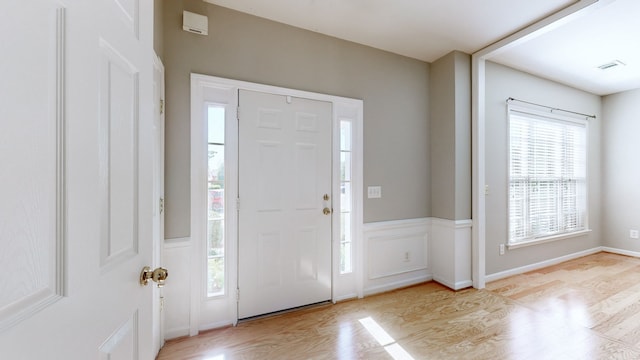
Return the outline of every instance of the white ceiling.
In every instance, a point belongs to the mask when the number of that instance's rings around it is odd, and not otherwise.
[[[600,95],[604,95],[632,89],[640,88],[640,0],[615,0],[550,32],[537,37],[519,46],[513,47],[491,60],[534,74],[551,79]],[[618,66],[604,71],[597,67],[616,60],[623,62],[627,66]]]
[[[457,50],[471,54],[578,1],[572,0],[482,0],[268,0],[204,0],[211,3],[287,24],[429,62],[434,61],[453,50]],[[605,0],[607,4],[551,31],[501,53],[490,60],[601,95],[608,94],[640,87],[640,0]],[[596,67],[617,59],[627,64],[604,71]]]

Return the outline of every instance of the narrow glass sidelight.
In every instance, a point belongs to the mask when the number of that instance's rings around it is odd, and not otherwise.
[[[353,272],[352,225],[352,194],[351,190],[352,180],[352,161],[351,163],[352,152],[351,141],[352,125],[351,121],[340,121],[340,274],[345,274]]]
[[[217,105],[208,105],[208,163],[207,182],[208,186],[207,235],[207,297],[213,297],[225,294],[226,273],[225,268],[225,164],[225,107]]]

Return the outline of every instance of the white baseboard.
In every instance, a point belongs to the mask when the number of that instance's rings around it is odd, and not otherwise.
[[[433,278],[434,281],[447,287],[455,291],[467,288],[472,286],[473,282],[470,280],[466,280],[455,282],[448,281],[447,279],[441,277],[435,276]]]
[[[473,286],[473,281],[471,280],[467,280],[465,281],[459,281],[454,284],[454,290],[459,290],[471,287]]]
[[[165,340],[169,340],[181,337],[184,337],[189,336],[190,331],[190,327],[183,327],[185,328],[180,328],[166,329],[164,334],[165,338]]]
[[[368,296],[389,291],[422,283],[433,280],[433,278],[430,274],[426,276],[420,276],[400,281],[388,283],[382,285],[369,287],[364,290],[364,296]]]
[[[607,248],[599,247],[590,249],[559,257],[528,265],[492,274],[486,275],[485,280],[489,282],[520,274],[527,272],[536,270],[571,260],[603,251],[608,251]],[[640,255],[640,253],[636,254]]]
[[[626,250],[608,247],[601,247],[601,251],[617,254],[640,258],[640,252]]]
[[[200,326],[198,331],[204,331],[208,330],[221,328],[230,326],[234,325],[232,321],[228,320],[229,321],[222,321],[205,324],[204,324]]]
[[[353,292],[355,293],[345,294],[335,298],[333,302],[335,303],[348,300],[357,299],[358,297],[357,293]]]

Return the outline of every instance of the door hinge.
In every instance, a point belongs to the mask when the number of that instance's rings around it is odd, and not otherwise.
[[[160,214],[162,214],[164,210],[164,199],[162,196],[159,200],[159,210]]]
[[[237,198],[236,201],[236,210],[239,211],[240,209],[240,198]]]
[[[240,294],[239,288],[237,288],[236,291],[236,301],[239,302]]]
[[[240,120],[240,106],[238,106],[237,109],[236,115],[237,120]]]
[[[164,99],[160,99],[159,104],[159,108],[160,114],[164,114],[164,110],[165,104]]]

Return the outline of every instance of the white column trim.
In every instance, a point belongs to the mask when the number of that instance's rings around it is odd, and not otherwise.
[[[473,228],[472,233],[472,267],[473,287],[480,289],[485,287],[486,266],[485,233],[485,186],[486,182],[485,175],[485,121],[485,62],[492,57],[513,47],[535,38],[579,17],[611,3],[616,0],[583,0],[575,3],[484,48],[472,54],[472,207]]]

